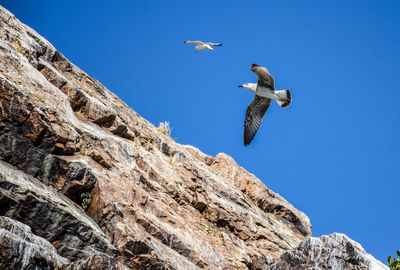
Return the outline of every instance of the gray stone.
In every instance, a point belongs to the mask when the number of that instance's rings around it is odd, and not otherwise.
[[[0,265],[1,269],[19,269],[23,270],[28,269],[54,269],[59,268],[70,263],[67,259],[62,257],[57,254],[57,250],[46,240],[33,234],[31,231],[30,227],[23,224],[8,217],[0,216]]]
[[[317,270],[321,269],[349,270],[353,269],[362,270],[389,270],[389,268],[366,252],[358,243],[348,238],[346,235],[338,233],[334,233],[329,235],[325,235],[318,238],[314,237],[310,237],[305,240],[296,248],[286,252],[280,257],[280,261],[277,262],[270,267],[271,270],[280,270],[293,269],[297,270],[304,269],[313,269]]]

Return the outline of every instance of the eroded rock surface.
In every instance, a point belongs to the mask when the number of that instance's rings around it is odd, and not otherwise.
[[[271,266],[271,270],[304,269],[326,269],[345,270],[354,269],[367,270],[390,269],[364,251],[360,244],[348,238],[346,235],[338,233],[334,233],[330,235],[325,235],[318,238],[310,237],[305,240],[296,248],[283,254],[280,261]]]
[[[69,263],[68,260],[58,255],[56,249],[49,242],[44,239],[32,234],[30,227],[25,225],[10,218],[0,216],[0,265],[2,269],[6,268],[13,269],[24,269],[34,265],[39,268],[46,269],[53,269],[58,268]]]
[[[28,239],[42,239],[47,250],[38,260],[48,265],[46,269],[267,269],[312,234],[309,218],[277,194],[268,189],[260,180],[242,168],[230,157],[224,154],[211,157],[192,147],[179,144],[141,117],[101,84],[71,63],[47,41],[30,28],[23,24],[4,8],[0,8],[0,214],[11,223],[23,227],[26,234],[34,234]],[[12,265],[28,269],[35,269],[35,260],[25,259],[24,251],[2,261],[1,269],[13,269]],[[12,246],[3,245],[1,252],[10,252]],[[5,242],[10,232],[6,230],[0,240]]]

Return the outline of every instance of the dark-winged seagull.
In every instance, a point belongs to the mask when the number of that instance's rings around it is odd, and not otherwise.
[[[291,101],[291,93],[289,89],[281,90],[275,90],[274,83],[274,79],[265,67],[260,66],[256,64],[251,64],[250,70],[256,74],[258,78],[258,83],[248,83],[238,86],[245,88],[256,94],[252,102],[248,107],[246,113],[244,125],[244,145],[248,146],[256,134],[263,118],[271,103],[271,99],[275,100],[282,109],[290,105]]]
[[[196,45],[195,49],[195,53],[196,52],[207,49],[212,51],[213,49],[212,47],[218,46],[222,46],[224,44],[208,42],[206,43],[199,41],[184,41],[185,44],[194,44]]]

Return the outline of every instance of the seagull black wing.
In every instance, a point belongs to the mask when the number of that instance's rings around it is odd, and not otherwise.
[[[254,64],[253,63],[250,69],[252,71],[257,75],[258,79],[258,85],[261,86],[273,89],[275,89],[274,86],[274,79],[272,76],[265,67],[264,67]]]
[[[244,146],[249,145],[252,140],[256,134],[259,128],[263,118],[271,103],[271,99],[266,98],[256,95],[253,100],[251,104],[247,108],[245,120],[244,125]]]
[[[205,44],[209,45],[213,47],[216,46],[223,46],[223,44],[219,43],[214,43],[210,42]]]

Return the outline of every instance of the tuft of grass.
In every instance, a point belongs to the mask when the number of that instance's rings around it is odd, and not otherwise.
[[[253,204],[257,207],[259,206],[259,199],[257,198],[253,198],[252,200]]]
[[[176,166],[175,161],[173,156],[168,156],[167,159],[168,164],[172,167],[172,169],[176,170]]]
[[[78,111],[80,114],[85,115],[86,106],[81,106]]]
[[[166,121],[164,122],[160,122],[158,128],[157,126],[158,131],[167,136],[170,136],[171,132],[171,130],[170,123]]]
[[[45,99],[44,98],[43,94],[39,91],[35,91],[33,95],[33,99],[38,102],[44,102]]]
[[[223,237],[221,233],[216,225],[209,221],[207,221],[207,223],[206,227],[209,234],[214,238],[220,241],[223,241]]]
[[[92,201],[92,200],[91,196],[90,191],[83,191],[85,192],[80,192],[79,195],[81,201],[81,205],[84,210],[86,210],[90,205]]]
[[[88,148],[89,148],[94,145],[94,142],[92,141],[86,141],[80,149],[80,154],[85,156]]]
[[[398,259],[393,258],[390,256],[389,255],[387,259],[391,270],[400,270],[400,252],[398,251],[396,252],[399,257]]]
[[[18,52],[24,55],[25,56],[29,56],[29,53],[23,48],[19,37],[17,36],[11,43],[17,52]]]

